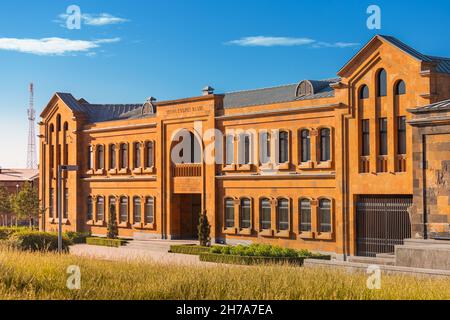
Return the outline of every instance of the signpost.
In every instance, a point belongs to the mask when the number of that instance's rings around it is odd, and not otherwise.
[[[62,176],[64,172],[74,171],[78,171],[78,166],[60,165],[58,167],[58,197],[57,202],[58,218],[59,222],[58,235],[58,249],[59,253],[62,253],[63,249],[63,227],[62,223],[63,217],[62,202],[62,198],[64,194],[62,186]]]

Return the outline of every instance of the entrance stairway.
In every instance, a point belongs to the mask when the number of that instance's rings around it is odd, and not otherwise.
[[[357,263],[371,264],[378,265],[394,266],[396,262],[396,259],[394,254],[379,254],[375,257],[362,257],[356,256],[348,257],[348,262]]]

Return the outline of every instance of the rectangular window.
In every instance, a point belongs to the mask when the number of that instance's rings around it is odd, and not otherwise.
[[[289,136],[288,132],[282,130],[279,134],[279,154],[278,159],[279,157],[279,163],[283,164],[288,162],[289,150]]]
[[[93,169],[94,157],[93,148],[92,146],[88,146],[88,153],[87,162],[87,166],[89,170]]]
[[[289,200],[285,199],[282,199],[278,201],[277,215],[278,217],[278,230],[283,231],[289,230]]]
[[[235,219],[234,215],[235,213],[234,204],[234,200],[232,199],[227,199],[225,202],[225,227],[227,228],[231,228],[235,227]]]
[[[97,200],[97,208],[96,212],[97,216],[97,221],[104,221],[104,210],[105,208],[104,203],[104,199],[103,197],[99,197]]]
[[[112,195],[109,199],[109,219],[111,219],[113,213],[115,216],[117,212],[116,209],[116,198],[113,196]],[[115,219],[117,219],[116,217]]]
[[[261,226],[262,230],[270,230],[271,228],[271,204],[269,199],[263,199],[261,202],[261,213],[260,211],[261,219]]]
[[[125,223],[128,222],[128,200],[126,197],[122,197],[120,200],[120,207],[119,218],[121,223]]]
[[[110,163],[109,168],[112,169],[116,169],[117,165],[116,160],[116,146],[114,145],[110,145],[110,156],[109,154]]]
[[[308,130],[302,130],[301,135],[301,162],[307,162],[311,161],[311,144],[310,131]]]
[[[387,129],[387,118],[380,118],[379,121],[379,155],[384,156],[388,154],[388,143],[387,138],[388,140]]]
[[[230,165],[234,164],[234,136],[232,135],[227,135],[226,138],[226,165]]]
[[[319,204],[319,231],[323,233],[330,233],[331,231],[331,202],[332,201],[324,199],[326,200],[321,200]]]
[[[311,232],[312,230],[311,217],[311,203],[309,200],[305,199],[300,202],[300,231],[303,232]]]
[[[249,229],[251,226],[251,203],[250,199],[244,199],[242,200],[241,201],[241,220],[240,227],[243,229]]]
[[[134,223],[141,223],[141,198],[137,197],[135,197],[133,203],[133,217]]]
[[[246,134],[241,134],[239,140],[239,160],[238,164],[241,165],[246,165],[250,164],[250,155],[251,151],[250,149],[251,145],[250,140],[250,135]]]
[[[135,143],[134,146],[134,168],[140,168],[141,166],[141,147],[140,143]]]
[[[323,161],[330,161],[331,159],[331,130],[327,128],[320,130],[320,160]]]
[[[54,199],[55,201],[54,193],[54,189],[52,188],[50,189],[49,198],[49,216],[50,218],[54,218]]]
[[[93,219],[93,201],[91,197],[88,198],[87,207],[87,212],[86,217],[87,221],[92,221]]]
[[[128,145],[126,144],[122,144],[120,147],[120,153],[121,153],[120,157],[121,165],[121,169],[125,169],[128,168]]]
[[[69,199],[69,190],[70,189],[66,188],[64,190],[64,195],[63,212],[63,217],[64,219],[68,219],[68,215]]]
[[[403,155],[407,154],[406,139],[406,117],[401,115],[398,119],[397,123],[398,127],[397,131],[398,135],[397,139],[398,143],[398,151],[397,149],[398,154]]]
[[[270,163],[271,159],[271,145],[270,136],[269,132],[262,132],[260,136],[260,156],[261,162],[262,164],[266,164]]]
[[[153,142],[147,142],[146,147],[146,168],[150,168],[154,166],[154,151]]]
[[[54,145],[51,145],[50,148],[50,168],[52,169],[54,168],[54,164],[55,150]]]
[[[370,154],[370,120],[366,119],[365,119],[361,121],[362,139],[362,148],[361,155],[364,156],[369,156]]]
[[[153,224],[154,222],[154,199],[151,197],[150,197],[146,199],[145,210],[145,223],[148,224]]]

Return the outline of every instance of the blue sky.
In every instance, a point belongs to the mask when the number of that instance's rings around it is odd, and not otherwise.
[[[38,0],[1,0],[0,5],[0,106],[1,113],[0,124],[1,147],[0,165],[4,167],[24,167],[26,163],[27,127],[26,110],[28,98],[27,87],[30,80],[36,84],[36,107],[39,113],[55,91],[64,91],[97,103],[141,103],[150,95],[162,100],[199,95],[202,87],[212,85],[218,93],[298,82],[303,79],[318,79],[331,77],[376,33],[393,35],[422,52],[435,55],[450,56],[450,34],[448,27],[450,16],[450,0],[408,1],[384,1],[344,0],[336,1],[270,0],[130,0],[126,1],[112,0]],[[81,30],[67,29],[64,15],[69,5],[79,5],[82,15]],[[368,5],[376,4],[381,8],[382,30],[369,30],[366,25]]]

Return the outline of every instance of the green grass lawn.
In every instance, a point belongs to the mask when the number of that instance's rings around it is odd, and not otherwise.
[[[382,276],[382,289],[374,291],[366,288],[367,275],[363,274],[351,274],[334,270],[316,269],[282,266],[259,266],[251,267],[229,266],[186,266],[143,263],[110,262],[65,255],[15,252],[4,250],[0,252],[0,299],[84,299],[88,300],[105,299],[169,299],[173,300],[230,299],[270,300],[277,299],[450,299],[450,279],[417,278],[408,276]],[[81,268],[82,276],[81,291],[71,291],[66,288],[67,275],[66,271],[69,265],[76,265]]]

